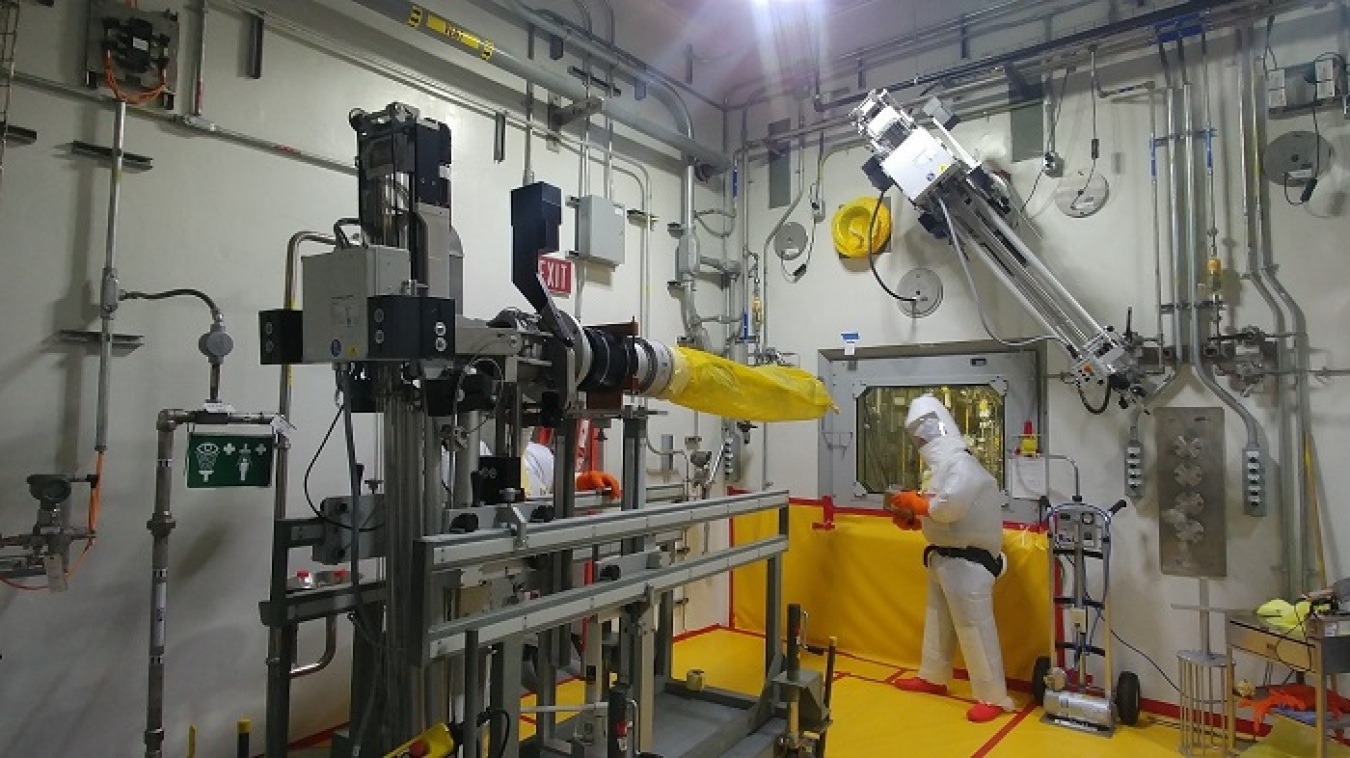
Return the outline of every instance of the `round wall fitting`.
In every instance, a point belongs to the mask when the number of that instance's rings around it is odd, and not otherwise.
[[[1287,187],[1304,185],[1315,176],[1319,178],[1331,168],[1334,156],[1333,148],[1327,140],[1312,132],[1302,131],[1292,131],[1272,140],[1267,147],[1263,159],[1263,167],[1266,178],[1273,183]]]
[[[943,286],[940,277],[928,268],[915,268],[905,274],[897,289],[897,293],[903,297],[913,297],[914,301],[904,300],[899,302],[900,310],[911,318],[922,318],[934,312],[941,303],[943,295]]]
[[[795,260],[805,252],[808,244],[808,234],[802,225],[796,222],[789,222],[782,225],[774,237],[774,243],[775,251],[779,258],[785,261]]]
[[[1109,185],[1104,174],[1094,169],[1086,171],[1081,170],[1065,177],[1058,186],[1054,194],[1054,202],[1061,212],[1072,218],[1082,218],[1095,214],[1106,202],[1109,195]]]

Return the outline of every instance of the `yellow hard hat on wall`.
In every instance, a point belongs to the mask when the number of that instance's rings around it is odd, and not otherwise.
[[[832,221],[832,234],[835,247],[841,256],[852,258],[864,258],[872,251],[878,251],[884,247],[892,233],[891,218],[887,205],[871,197],[862,197],[842,205],[834,215]],[[869,225],[872,232],[870,246],[868,238]],[[876,216],[873,223],[873,212]]]

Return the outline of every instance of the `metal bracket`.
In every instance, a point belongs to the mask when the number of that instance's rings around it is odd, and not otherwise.
[[[560,131],[562,127],[576,120],[585,118],[599,113],[603,106],[604,98],[593,96],[583,100],[579,100],[568,106],[556,106],[550,103],[548,111],[548,121],[551,131]]]
[[[73,155],[109,161],[113,160],[113,152],[112,148],[76,140],[69,144]],[[151,157],[123,151],[123,166],[128,170],[150,170],[153,166]]]
[[[97,331],[79,330],[60,330],[57,335],[61,342],[73,344],[96,345],[100,343],[102,339],[101,333]],[[143,335],[129,334],[111,334],[112,346],[116,349],[132,350],[143,345],[145,339]]]
[[[520,548],[528,547],[529,541],[528,528],[529,518],[518,506],[512,505],[501,510],[508,522],[507,526],[511,529],[515,538],[515,544]]]
[[[38,132],[35,130],[10,124],[6,122],[0,122],[0,134],[3,134],[4,141],[8,144],[21,145],[30,145],[35,143],[38,138]]]

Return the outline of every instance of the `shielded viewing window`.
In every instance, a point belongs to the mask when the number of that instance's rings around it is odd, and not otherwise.
[[[912,438],[904,426],[909,406],[914,399],[931,393],[951,411],[972,453],[1003,487],[1005,483],[1004,414],[1004,397],[990,385],[959,386],[943,385],[867,388],[856,400],[857,436],[856,480],[868,494],[879,494],[891,489],[920,490],[926,485],[927,472]]]

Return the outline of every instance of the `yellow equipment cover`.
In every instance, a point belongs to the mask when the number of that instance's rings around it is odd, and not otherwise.
[[[835,407],[823,383],[803,369],[774,365],[750,367],[699,350],[677,347],[674,351],[674,376],[667,390],[659,397],[686,408],[726,418],[765,422],[818,420]]]

